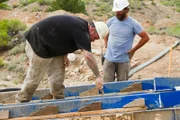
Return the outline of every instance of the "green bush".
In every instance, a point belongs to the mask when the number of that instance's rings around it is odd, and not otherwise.
[[[68,11],[74,13],[86,13],[85,4],[86,3],[80,0],[56,0],[52,2],[51,5],[51,9],[50,7],[48,11],[53,11],[62,9],[66,11]]]
[[[42,10],[38,7],[36,6],[35,5],[31,11],[32,12],[38,12]]]
[[[52,0],[38,0],[38,3],[41,5],[50,5],[52,2]]]
[[[142,6],[143,3],[143,0],[129,0],[130,4],[130,7],[133,9],[142,9],[143,4]]]
[[[0,4],[1,3],[8,1],[9,0],[0,0]]]
[[[20,3],[24,6],[26,6],[37,1],[38,0],[20,0]]]
[[[164,5],[169,6],[175,6],[176,7],[176,11],[179,12],[180,12],[180,0],[163,0],[160,2]]]
[[[11,7],[4,3],[1,3],[0,5],[0,9],[6,10],[10,10],[11,8]]]
[[[24,31],[26,29],[26,25],[21,22],[22,21],[16,20],[0,20],[0,48],[7,47],[8,43],[11,39],[11,37],[18,33],[18,31]]]

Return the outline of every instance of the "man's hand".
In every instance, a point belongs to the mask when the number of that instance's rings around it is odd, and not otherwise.
[[[64,58],[64,67],[68,67],[70,64],[70,62],[68,58],[67,59],[67,55],[65,55]]]
[[[104,89],[103,88],[103,81],[101,76],[97,77],[96,78],[96,87],[100,90]]]
[[[127,52],[128,56],[129,54],[129,59],[133,59],[132,58],[135,52],[130,50],[128,51]]]

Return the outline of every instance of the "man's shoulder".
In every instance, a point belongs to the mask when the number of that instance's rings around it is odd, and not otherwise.
[[[107,22],[108,25],[115,21],[116,19],[116,17],[114,16],[110,18],[109,18]]]
[[[128,17],[130,21],[134,24],[139,24],[138,20],[137,20],[134,18],[130,16]]]

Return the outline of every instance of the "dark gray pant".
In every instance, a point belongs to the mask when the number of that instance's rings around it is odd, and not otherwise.
[[[115,80],[115,72],[117,75],[117,81],[123,81],[128,80],[128,74],[130,70],[130,62],[121,63],[117,63],[111,62],[106,59],[105,59],[103,67],[103,81],[106,82],[114,82]]]

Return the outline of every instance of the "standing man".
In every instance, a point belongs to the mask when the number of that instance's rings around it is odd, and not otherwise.
[[[141,25],[134,19],[130,16],[128,14],[129,10],[128,5],[129,7],[129,3],[128,0],[114,0],[113,7],[112,11],[116,12],[116,16],[113,17],[108,20],[107,24],[109,28],[109,32],[105,39],[105,47],[107,47],[105,55],[105,59],[103,69],[104,73],[103,78],[104,82],[113,82],[115,79],[115,72],[117,75],[117,80],[119,81],[128,80],[128,75],[130,68],[130,61],[136,51],[137,50],[143,46],[149,39],[148,35],[147,34],[143,29]],[[141,38],[139,42],[136,46],[132,48],[134,38],[137,33]]]
[[[87,64],[92,71],[96,77],[96,86],[100,89],[102,89],[102,78],[99,72],[98,67],[94,58],[91,52],[91,43],[97,39],[104,39],[108,32],[108,26],[103,22],[88,22],[85,20],[78,17],[66,15],[58,15],[60,16],[55,16],[47,18],[37,23],[30,28],[30,30],[25,33],[25,37],[27,40],[27,47],[26,52],[29,58],[30,63],[21,91],[17,94],[16,98],[17,102],[29,102],[31,99],[40,82],[47,71],[48,77],[50,84],[50,91],[54,99],[64,99],[64,84],[63,86],[65,71],[65,67],[69,65],[69,61],[66,55],[75,51],[81,49],[83,53],[86,60]]]

